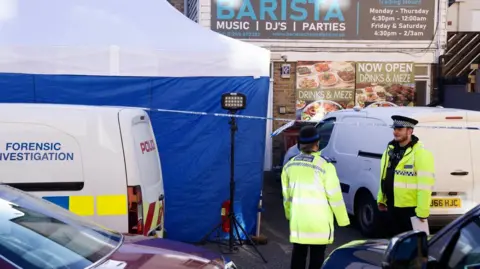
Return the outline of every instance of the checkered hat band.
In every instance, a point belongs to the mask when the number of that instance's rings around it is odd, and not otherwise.
[[[405,127],[409,128],[407,127],[413,128],[415,125],[409,122],[400,120],[394,120],[393,126],[400,126]]]

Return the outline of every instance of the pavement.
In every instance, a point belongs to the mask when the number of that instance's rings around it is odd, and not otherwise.
[[[239,252],[234,254],[224,254],[233,260],[239,269],[277,269],[290,268],[290,262],[292,246],[288,238],[289,232],[288,223],[285,218],[284,214],[280,182],[271,177],[265,177],[265,182],[263,192],[263,203],[265,210],[262,215],[261,228],[261,234],[265,235],[268,239],[267,245],[258,245],[258,249],[266,259],[268,263],[265,264],[251,246],[246,246],[240,247]],[[355,227],[350,226],[346,227],[335,227],[334,243],[327,248],[327,254],[338,247],[353,240],[365,239]],[[204,246],[214,251],[222,251],[225,247],[209,243]]]

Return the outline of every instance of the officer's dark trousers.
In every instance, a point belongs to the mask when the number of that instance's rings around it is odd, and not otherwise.
[[[326,245],[309,245],[299,244],[293,243],[293,249],[291,263],[291,269],[305,269],[307,260],[308,252],[310,249],[309,269],[320,269],[324,261],[326,248]]]
[[[402,208],[392,206],[394,205],[390,205],[388,206],[387,206],[389,218],[391,224],[392,230],[393,235],[397,235],[404,232],[409,231],[413,229],[411,222],[411,217],[416,216],[414,207]]]

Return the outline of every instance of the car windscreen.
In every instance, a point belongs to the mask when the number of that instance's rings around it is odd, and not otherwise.
[[[62,208],[28,193],[21,192],[5,185],[0,185],[0,258],[12,263],[21,268],[43,269],[52,268],[85,268],[105,257],[121,244],[123,235],[108,230],[94,224]]]

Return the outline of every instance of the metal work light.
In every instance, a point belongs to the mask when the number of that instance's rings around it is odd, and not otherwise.
[[[223,109],[231,111],[235,111],[243,109],[246,107],[246,97],[244,94],[238,93],[226,93],[222,95],[221,104]]]
[[[236,123],[236,118],[235,114],[237,110],[245,109],[246,105],[246,95],[239,93],[222,93],[221,103],[222,109],[228,110],[230,115],[230,119],[229,123],[230,127],[230,185],[229,192],[230,190],[230,197],[228,201],[228,208],[229,212],[226,217],[227,218],[222,217],[222,221],[218,224],[208,233],[202,238],[201,242],[205,242],[212,234],[220,228],[222,228],[228,223],[229,230],[228,243],[229,251],[231,254],[239,251],[238,245],[243,246],[243,243],[240,239],[240,231],[241,231],[265,263],[267,263],[266,259],[256,247],[254,242],[239,222],[236,217],[234,204],[235,186],[235,134],[238,129]],[[235,230],[237,237],[233,235]],[[222,205],[222,211],[223,209],[223,203]]]

